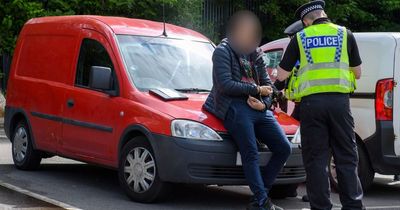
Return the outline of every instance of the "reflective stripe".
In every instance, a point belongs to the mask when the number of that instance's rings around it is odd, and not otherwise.
[[[305,32],[303,29],[300,33],[300,35],[301,41],[304,49],[304,53],[305,52],[308,64],[312,64],[313,62],[313,61],[309,47],[308,49],[306,43],[306,37]]]
[[[340,62],[341,58],[342,50],[343,43],[344,31],[343,27],[338,27],[338,32],[339,44],[336,49],[335,56],[335,62]]]
[[[308,64],[304,66],[299,70],[298,75],[299,76],[306,72],[306,71],[313,70],[330,69],[334,69],[349,70],[349,65],[345,63],[341,62],[329,62],[325,63],[320,63]]]
[[[285,92],[286,98],[290,100],[294,100],[295,99],[294,96],[294,83],[297,79],[298,73],[299,70],[295,67],[294,67],[290,76],[289,81],[287,87],[286,89],[285,87]]]
[[[306,81],[300,84],[298,91],[303,91],[308,88],[316,86],[337,85],[341,85],[339,86],[348,87],[350,90],[353,86],[352,82],[349,81],[345,79],[338,79],[334,78],[336,79],[328,79],[312,80]]]

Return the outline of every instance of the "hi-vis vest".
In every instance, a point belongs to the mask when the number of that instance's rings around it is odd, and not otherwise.
[[[295,102],[300,102],[300,98],[295,98],[294,95],[294,83],[297,79],[298,70],[297,65],[296,63],[296,67],[293,68],[289,77],[287,87],[285,90],[285,96],[286,98]]]
[[[297,34],[297,39],[300,51],[300,68],[295,76],[292,71],[293,76],[290,80],[288,89],[289,95],[288,99],[295,100],[300,100],[302,97],[318,93],[334,92],[343,93],[353,93],[356,87],[355,77],[349,66],[349,60],[347,46],[347,32],[346,28],[330,23],[325,24],[311,25]]]

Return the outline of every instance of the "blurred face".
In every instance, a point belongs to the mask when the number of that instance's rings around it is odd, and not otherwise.
[[[247,15],[241,15],[240,17],[236,17],[236,20],[232,26],[231,25],[232,29],[230,33],[230,40],[233,45],[238,53],[245,54],[249,54],[255,51],[259,45],[261,41],[261,28],[259,20],[255,16]]]

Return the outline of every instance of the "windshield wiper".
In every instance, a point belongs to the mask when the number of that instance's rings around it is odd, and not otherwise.
[[[211,92],[211,90],[198,88],[183,88],[179,89],[175,89],[176,91],[183,92],[187,92],[185,93],[190,92]]]

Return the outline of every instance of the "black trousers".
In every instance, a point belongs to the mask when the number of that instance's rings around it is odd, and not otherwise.
[[[358,160],[357,145],[355,140],[354,125],[353,119],[351,115],[348,94],[332,93],[316,94],[302,98],[300,106],[302,153],[307,176],[307,191],[310,201],[311,209],[331,209],[332,205],[330,198],[330,188],[328,174],[328,158],[331,151],[335,161],[340,194],[340,200],[344,210],[363,209],[362,201],[363,195],[361,184],[358,178],[357,169]]]

